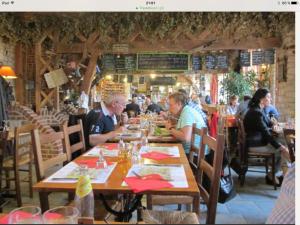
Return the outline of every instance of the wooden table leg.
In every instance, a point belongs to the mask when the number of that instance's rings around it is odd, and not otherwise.
[[[200,215],[200,209],[199,211],[200,205],[200,195],[196,195],[198,196],[194,196],[193,203],[193,212],[195,212],[199,217]]]
[[[42,212],[43,213],[49,209],[49,202],[48,197],[49,193],[45,192],[39,192],[40,204]]]

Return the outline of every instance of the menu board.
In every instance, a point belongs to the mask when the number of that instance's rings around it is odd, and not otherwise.
[[[260,65],[264,63],[264,51],[253,51],[252,54],[252,65]]]
[[[243,67],[249,67],[250,65],[250,52],[245,51],[241,51],[240,54],[240,65]]]
[[[102,62],[103,69],[109,71],[114,71],[115,69],[115,58],[113,54],[105,54],[107,55],[103,55]]]
[[[218,69],[227,69],[228,67],[228,63],[227,56],[225,55],[220,55],[216,56],[217,60],[216,67]]]
[[[201,57],[199,56],[192,56],[192,68],[194,71],[198,71],[202,69],[201,61]]]
[[[216,67],[216,62],[217,64],[216,59],[216,57],[212,55],[209,55],[205,56],[205,63],[206,69],[211,70],[215,69]]]
[[[148,70],[167,71],[165,70],[172,71],[184,71],[189,69],[189,55],[187,54],[173,54],[169,53],[165,54],[166,53],[158,54],[147,53],[143,54],[138,54],[137,57],[138,57],[137,62],[137,69],[140,70]]]
[[[126,55],[125,58],[125,68],[127,71],[131,71],[136,69],[136,56],[134,55]]]
[[[125,72],[125,56],[123,55],[119,55],[115,57],[115,68],[117,72]]]
[[[274,49],[268,49],[270,50],[265,50],[264,53],[264,60],[265,64],[274,64],[274,60],[275,62],[274,57],[275,53]]]

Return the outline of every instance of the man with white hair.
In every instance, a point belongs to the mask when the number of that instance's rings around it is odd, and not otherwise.
[[[117,134],[123,131],[125,127],[117,127],[117,121],[116,116],[121,116],[124,109],[126,105],[126,99],[124,95],[116,93],[106,97],[100,104],[99,108],[91,110],[86,116],[85,129],[85,139],[88,147],[94,146],[98,144],[105,143],[109,139],[116,138]],[[124,118],[125,120],[129,118]],[[122,121],[125,122],[127,121]]]

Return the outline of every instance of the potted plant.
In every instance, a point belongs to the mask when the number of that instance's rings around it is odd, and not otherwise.
[[[252,95],[255,85],[256,79],[256,75],[254,71],[250,71],[244,74],[231,71],[224,79],[222,83],[223,86],[226,93],[228,97],[231,96],[235,95],[239,97],[239,99],[242,99],[244,95]]]

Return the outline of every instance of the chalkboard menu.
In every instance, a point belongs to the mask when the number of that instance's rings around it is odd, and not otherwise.
[[[120,56],[115,57],[115,66],[116,72],[123,72],[127,71],[125,69],[125,57],[124,55],[120,55]]]
[[[107,54],[103,56],[102,61],[102,66],[104,70],[110,71],[114,71],[115,69],[115,59],[114,55],[110,54]]]
[[[216,57],[212,55],[209,55],[205,56],[205,61],[206,69],[211,70],[215,69],[216,67],[216,62],[217,64],[216,59]]]
[[[250,52],[243,51],[241,52],[240,53],[240,65],[245,67],[249,67],[250,65]]]
[[[264,63],[264,52],[262,51],[253,51],[252,54],[252,65],[259,65]]]
[[[220,55],[216,56],[217,61],[216,66],[217,69],[227,69],[228,67],[228,63],[227,56],[225,55]]]
[[[264,60],[265,64],[274,64],[274,53],[275,55],[274,49],[268,49],[270,50],[265,50],[264,55]]]
[[[132,71],[136,69],[136,56],[134,55],[126,55],[125,58],[125,69],[128,71]]]
[[[138,54],[137,67],[138,70],[154,70],[161,71],[165,70],[176,71],[184,71],[189,69],[189,55],[187,54],[152,54],[148,53],[150,54]]]
[[[199,56],[192,56],[192,68],[194,71],[198,71],[202,69],[201,61],[201,57]]]
[[[174,85],[176,84],[176,80],[172,77],[156,77],[156,79],[152,80],[150,80],[150,85]]]

